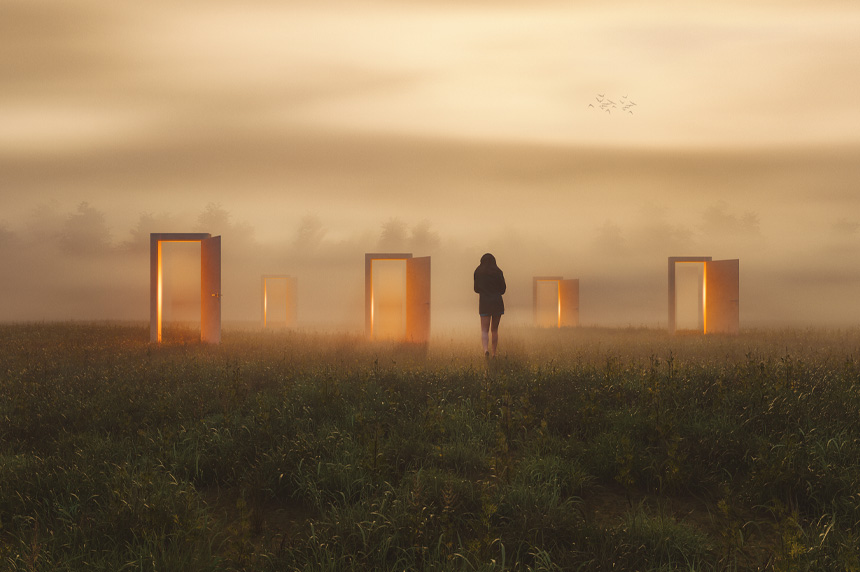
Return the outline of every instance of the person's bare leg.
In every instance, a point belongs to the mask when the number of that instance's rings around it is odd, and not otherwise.
[[[501,315],[497,316],[493,316],[492,323],[492,347],[491,345],[493,358],[496,356],[498,341],[498,331]]]
[[[484,355],[488,355],[489,330],[491,322],[491,316],[480,316],[481,322],[481,335],[482,347]]]

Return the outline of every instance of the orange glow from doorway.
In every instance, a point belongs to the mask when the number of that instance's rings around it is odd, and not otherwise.
[[[560,329],[562,320],[561,291],[561,280],[557,279],[537,279],[536,282],[538,286],[538,325],[542,327],[542,322],[540,318],[541,313],[540,294],[540,283],[554,283],[556,288],[555,299],[556,297],[556,327]],[[544,312],[543,313],[548,314],[548,312]]]
[[[708,334],[707,319],[708,314],[707,311],[707,270],[708,266],[707,262],[703,262],[703,278],[702,295],[703,333]]]
[[[269,327],[269,320],[268,314],[270,309],[269,299],[270,293],[273,297],[271,308],[275,317],[281,315],[281,319],[272,319],[272,325],[290,327],[296,319],[295,313],[296,309],[292,306],[295,302],[296,292],[295,278],[290,275],[263,275],[262,280],[262,324],[263,328]],[[271,281],[278,281],[273,284],[269,285]]]
[[[157,249],[157,342],[161,344],[162,340],[163,312],[163,262],[162,243],[169,242],[185,243],[190,242],[200,242],[200,240],[158,240]]]
[[[370,284],[370,333],[371,339],[384,339],[399,340],[406,335],[405,326],[406,298],[405,275],[406,258],[375,258],[371,261]],[[398,265],[386,264],[394,262],[403,263]],[[377,266],[377,262],[382,262],[382,266]]]
[[[707,265],[705,261],[699,260],[682,260],[678,261],[675,261],[675,264],[702,264],[702,288],[701,292],[702,302],[702,332],[707,334],[707,287],[706,289],[707,281]]]

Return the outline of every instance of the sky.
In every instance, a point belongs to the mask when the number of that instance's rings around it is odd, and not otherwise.
[[[848,1],[605,1],[247,1],[123,2],[4,0],[0,9],[0,260],[6,270],[0,286],[0,320],[105,319],[148,320],[149,232],[209,232],[223,235],[225,320],[259,320],[261,274],[298,275],[300,322],[350,328],[363,327],[363,252],[400,251],[433,256],[433,324],[466,327],[476,319],[471,274],[483,252],[493,252],[508,277],[508,318],[525,323],[531,319],[531,276],[554,275],[581,279],[581,321],[589,325],[666,327],[667,257],[696,256],[741,260],[741,327],[788,325],[848,326],[860,322],[860,8]]]

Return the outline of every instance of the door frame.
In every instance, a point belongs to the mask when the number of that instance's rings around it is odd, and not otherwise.
[[[210,233],[150,233],[150,342],[155,343],[162,343],[163,292],[162,242],[201,242],[214,239]],[[220,236],[216,236],[218,253],[217,268],[208,261],[204,270],[204,259],[201,245],[201,292],[203,299],[201,303],[201,341],[216,343],[220,343],[220,300],[221,296],[220,287]],[[203,321],[205,300],[204,283],[204,274],[209,273],[211,283],[217,270],[217,291],[208,293],[217,299],[217,336],[211,336],[214,330],[204,337]],[[214,328],[211,320],[207,319],[207,327]]]
[[[737,334],[739,330],[739,259],[715,260],[710,257],[696,256],[668,257],[668,332],[673,335],[676,331],[676,300],[675,267],[676,263],[703,263],[704,271],[702,300],[703,308],[703,333],[720,333]]]

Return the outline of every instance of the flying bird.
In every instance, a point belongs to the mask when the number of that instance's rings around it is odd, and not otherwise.
[[[630,109],[637,104],[634,101],[630,100],[628,95],[621,95],[618,103],[611,99],[607,98],[605,93],[597,93],[595,99],[598,105],[596,106],[592,103],[588,103],[587,108],[595,109],[598,108],[611,115],[611,109],[618,109],[620,106],[622,111],[627,111],[631,116],[634,112]]]

